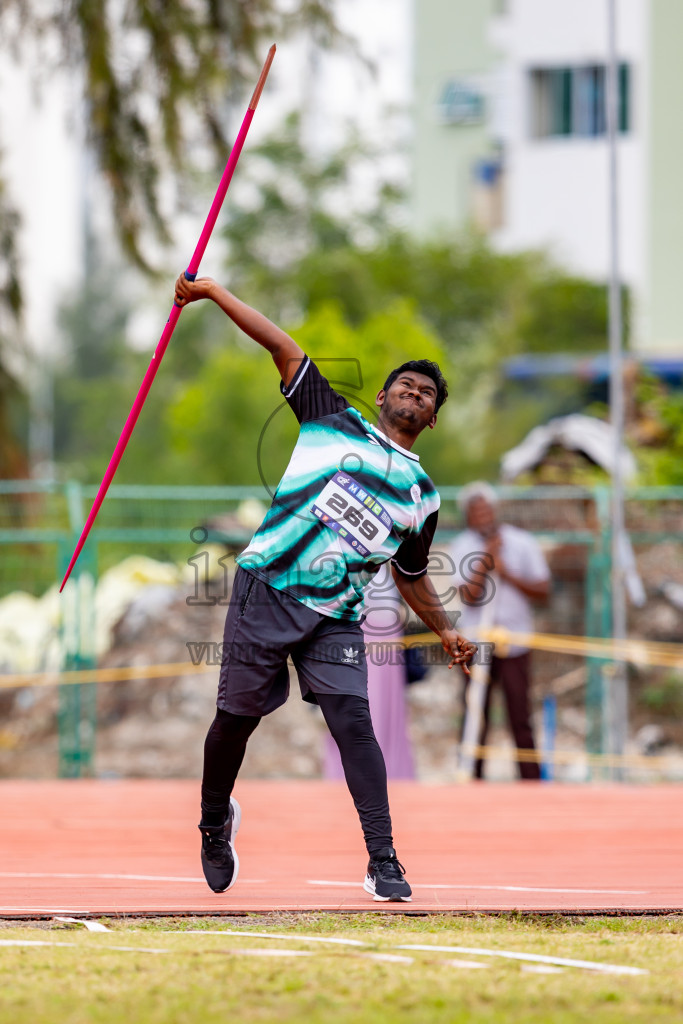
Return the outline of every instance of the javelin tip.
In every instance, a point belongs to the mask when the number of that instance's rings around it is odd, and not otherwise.
[[[258,81],[250,102],[248,109],[255,110],[258,103],[266,81],[276,50],[276,44],[272,44],[269,50]]]

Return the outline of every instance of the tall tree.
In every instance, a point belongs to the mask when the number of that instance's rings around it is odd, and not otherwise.
[[[228,268],[234,287],[277,319],[300,316],[318,300],[339,299],[349,316],[359,322],[374,311],[367,304],[359,317],[351,308],[363,292],[360,280],[346,281],[337,274],[336,256],[351,253],[361,277],[364,257],[394,232],[405,209],[405,194],[400,179],[383,172],[388,151],[361,138],[351,128],[339,147],[313,154],[304,140],[304,126],[299,112],[292,112],[275,133],[250,148],[236,191],[237,202],[232,203],[227,215]],[[308,283],[322,260],[325,270],[316,274],[326,279],[328,291],[316,297]]]
[[[0,181],[0,478],[23,476],[26,470],[26,456],[13,422],[15,413],[23,398],[21,390],[7,364],[6,349],[11,338],[14,342],[19,336],[18,330],[22,307],[21,291],[19,281],[19,260],[16,242],[19,217],[8,196],[2,181]]]
[[[230,129],[229,105],[253,84],[268,42],[289,36],[305,27],[312,41],[324,47],[346,39],[337,28],[333,12],[334,0],[298,0],[288,5],[279,0],[94,0],[70,0],[46,5],[39,0],[4,0],[0,6],[0,48],[17,47],[29,41],[40,43],[53,62],[76,70],[82,82],[87,137],[111,193],[116,227],[125,253],[143,269],[151,269],[141,247],[144,232],[151,229],[162,243],[168,240],[169,226],[160,201],[160,177],[167,169],[181,178],[196,169],[195,157],[211,153],[219,163],[226,158]]]
[[[348,41],[337,28],[333,12],[334,0],[175,0],[68,0],[46,4],[41,0],[2,0],[0,7],[0,54],[17,56],[30,46],[40,54],[37,73],[43,80],[59,68],[68,68],[81,82],[86,136],[112,200],[114,226],[125,255],[144,272],[154,271],[144,251],[150,235],[163,244],[170,240],[169,219],[160,199],[161,181],[170,175],[180,184],[190,179],[207,155],[219,166],[226,158],[232,129],[230,108],[253,84],[268,44],[304,29],[319,47]],[[18,218],[0,176],[0,476],[21,472],[21,460],[9,408],[20,393],[3,355],[2,342],[8,333],[6,324],[17,320],[21,304],[20,269],[17,254]]]

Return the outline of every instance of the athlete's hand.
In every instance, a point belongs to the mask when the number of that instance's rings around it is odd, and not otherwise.
[[[470,675],[469,666],[477,650],[477,645],[467,640],[454,629],[445,629],[441,632],[440,637],[444,650],[451,656],[451,660],[448,665],[449,670],[455,664],[460,664],[467,675]]]
[[[175,284],[175,295],[174,300],[177,305],[182,308],[187,304],[200,299],[209,298],[211,295],[211,291],[215,284],[214,280],[209,277],[204,277],[198,278],[194,281],[188,280],[183,272],[178,278]]]

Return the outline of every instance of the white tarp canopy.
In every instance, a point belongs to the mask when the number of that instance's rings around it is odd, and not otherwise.
[[[580,452],[611,475],[613,470],[614,450],[614,432],[610,423],[580,413],[556,418],[531,430],[523,441],[504,455],[501,462],[501,474],[503,481],[507,482],[540,464],[547,453],[554,446],[560,446],[568,450]],[[636,464],[632,453],[623,445],[621,451],[621,464],[622,478],[627,481],[636,475]]]
[[[612,425],[604,421],[581,414],[573,414],[563,417],[555,418],[533,429],[520,444],[506,453],[501,459],[501,474],[503,481],[508,482],[539,465],[552,446],[560,446],[568,450],[580,452],[611,475],[614,464],[614,433]],[[624,533],[619,539],[620,557],[626,585],[630,600],[636,607],[643,607],[647,598],[637,568],[635,558],[628,534]],[[621,464],[622,478],[627,481],[635,477],[636,465],[633,454],[623,445],[621,451]]]

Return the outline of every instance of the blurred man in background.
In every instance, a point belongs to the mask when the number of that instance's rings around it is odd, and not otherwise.
[[[550,589],[550,572],[544,556],[536,540],[529,532],[499,521],[497,495],[491,486],[483,482],[475,482],[462,489],[459,501],[468,528],[455,538],[450,552],[455,568],[455,580],[462,602],[462,615],[458,626],[475,640],[486,638],[477,636],[479,626],[501,626],[513,632],[528,633],[533,632],[533,603],[547,600]],[[496,650],[490,666],[489,684],[486,690],[478,743],[484,747],[488,730],[492,689],[498,685],[502,690],[509,724],[518,751],[534,750],[529,693],[530,687],[530,649],[511,643],[506,650]],[[539,780],[540,774],[539,763],[519,760],[518,766],[522,780]],[[475,763],[475,777],[483,778],[483,760],[480,756]]]

